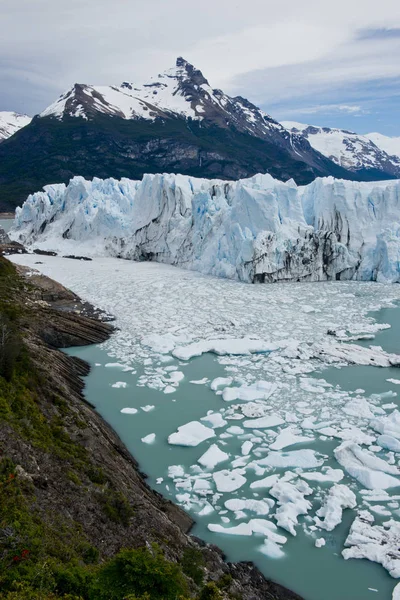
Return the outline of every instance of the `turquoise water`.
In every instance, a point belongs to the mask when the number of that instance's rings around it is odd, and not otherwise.
[[[173,501],[176,493],[173,483],[166,476],[168,465],[181,464],[188,470],[205,451],[210,442],[205,442],[198,447],[182,447],[168,445],[167,438],[178,426],[204,416],[208,410],[219,410],[224,403],[208,386],[191,384],[190,380],[198,380],[206,375],[210,379],[224,375],[224,370],[213,355],[207,354],[178,367],[186,375],[175,394],[164,394],[146,387],[136,387],[141,372],[134,374],[115,368],[104,368],[106,362],[113,362],[101,346],[69,349],[69,353],[80,357],[95,365],[87,379],[86,397],[116,431],[140,465],[141,470],[148,474],[148,483]],[[266,576],[294,590],[308,600],[389,600],[396,580],[392,579],[382,567],[369,561],[352,560],[346,561],[339,555],[355,513],[347,509],[342,523],[332,533],[324,534],[326,546],[320,549],[314,547],[315,538],[302,532],[301,524],[305,521],[300,517],[297,537],[289,536],[284,548],[285,556],[279,559],[271,559],[258,552],[264,538],[227,535],[212,533],[207,528],[207,523],[220,523],[221,518],[216,514],[205,517],[194,516],[197,522],[191,533],[221,547],[230,561],[252,560]],[[387,382],[387,378],[400,379],[400,370],[369,367],[348,367],[340,369],[331,368],[322,372],[327,381],[347,390],[365,389],[368,394],[396,390],[396,386]],[[392,328],[379,333],[375,340],[361,343],[379,345],[388,351],[400,353],[400,308],[381,310],[378,316],[378,321],[390,323]],[[317,440],[306,446],[329,455],[339,442]],[[240,454],[241,439],[231,438],[227,447],[233,453]],[[157,433],[154,444],[145,444],[140,439],[151,433]],[[138,414],[130,415],[119,412],[127,406],[139,409]],[[249,474],[247,483],[240,491],[245,493],[250,483],[258,477]],[[127,383],[127,387],[117,389],[110,386],[118,381]],[[146,413],[139,408],[146,405],[154,405],[154,410]],[[163,483],[155,483],[158,477],[164,477]],[[268,493],[260,490],[260,499]],[[337,468],[333,458],[329,463]],[[346,477],[341,483],[350,482]]]
[[[13,224],[13,219],[0,219],[0,228],[4,229],[6,233],[7,232],[11,229],[11,228]]]

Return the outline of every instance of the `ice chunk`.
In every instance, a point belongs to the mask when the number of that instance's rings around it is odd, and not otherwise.
[[[239,387],[226,387],[223,391],[222,396],[225,401],[232,401],[236,400],[249,401],[253,401],[259,399],[265,400],[271,397],[273,393],[277,390],[277,384],[262,380],[250,385],[243,385]]]
[[[356,444],[352,442],[344,442],[333,451],[337,460],[351,476],[358,480],[361,484],[370,489],[388,489],[394,487],[400,486],[400,479],[397,479],[391,475],[400,475],[398,467],[389,464],[369,451],[362,449]]]
[[[261,500],[247,499],[237,499],[233,498],[225,501],[225,506],[228,510],[235,511],[243,511],[247,510],[251,512],[254,512],[258,515],[267,515],[275,503],[270,499]]]
[[[393,590],[392,596],[392,600],[400,600],[400,583],[398,584],[397,584]]]
[[[397,453],[400,452],[400,440],[393,437],[389,435],[380,435],[377,439],[377,444],[381,447]]]
[[[288,428],[282,429],[275,440],[270,446],[270,450],[281,450],[285,448],[296,444],[308,442],[313,440],[315,438],[299,435],[300,429],[290,426]]]
[[[243,422],[243,426],[246,428],[262,429],[265,428],[275,427],[284,423],[283,419],[277,415],[271,415],[269,416],[262,417],[255,419],[247,420]]]
[[[205,384],[209,381],[207,377],[205,377],[199,380],[191,380],[190,383],[192,384],[199,385],[203,385]]]
[[[241,451],[244,456],[246,456],[250,453],[252,448],[253,448],[253,443],[250,441],[246,441],[242,444],[241,449]]]
[[[212,412],[201,418],[201,421],[203,421],[209,425],[214,429],[220,428],[226,425],[228,423],[227,422],[220,413],[212,413]]]
[[[400,413],[398,410],[394,410],[393,412],[386,416],[380,417],[374,419],[370,422],[370,426],[376,431],[382,434],[388,435],[396,438],[400,440]]]
[[[355,494],[346,486],[341,484],[336,484],[330,489],[323,505],[317,512],[318,517],[324,518],[323,522],[317,517],[315,520],[316,525],[328,531],[332,531],[335,527],[341,523],[342,517],[343,509],[356,507],[357,503]]]
[[[116,388],[126,388],[128,384],[127,383],[122,381],[118,381],[111,385],[111,387]]]
[[[352,523],[349,534],[345,542],[346,548],[342,551],[342,555],[346,560],[350,558],[366,559],[375,562],[380,563],[389,573],[393,578],[400,578],[400,522],[392,520],[387,521],[380,526],[374,524],[374,517],[367,511],[361,511]]]
[[[212,469],[218,464],[225,461],[229,459],[229,454],[221,450],[216,444],[212,444],[209,448],[198,460],[201,465],[207,468]]]
[[[172,434],[168,438],[168,442],[173,445],[188,446],[195,446],[208,439],[215,437],[215,432],[198,421],[193,421],[179,427],[177,432]]]
[[[121,413],[130,414],[135,414],[139,411],[136,408],[126,407],[120,410]]]
[[[305,472],[300,474],[300,476],[308,481],[323,482],[338,482],[342,480],[344,476],[344,472],[340,469],[333,469],[328,467],[322,472]]]
[[[236,490],[242,487],[246,482],[246,478],[242,474],[242,469],[235,469],[233,470],[224,470],[213,473],[213,478],[215,482],[218,492],[231,492]]]
[[[151,444],[155,441],[156,437],[156,434],[154,433],[152,433],[142,438],[141,439],[142,442],[147,444]]]
[[[275,474],[264,477],[266,478],[251,483],[250,486],[251,489],[266,489],[270,488],[276,484],[280,477],[279,475]]]
[[[247,338],[226,338],[224,339],[204,340],[184,346],[177,347],[172,353],[175,357],[181,360],[189,360],[194,357],[200,356],[204,353],[211,352],[221,356],[226,354],[237,355],[245,355],[255,353],[263,353],[270,352],[280,347],[276,344],[257,339]]]
[[[212,381],[211,386],[210,386],[213,391],[216,391],[219,387],[223,386],[227,386],[231,385],[233,381],[232,377],[226,377],[228,378],[221,377],[217,377]]]
[[[272,559],[277,559],[281,558],[286,555],[281,548],[281,546],[273,541],[265,538],[263,545],[258,548],[261,553],[267,556]]]
[[[182,465],[172,465],[168,467],[168,476],[173,479],[183,477],[185,473],[184,469]]]
[[[146,405],[141,407],[140,407],[142,411],[146,412],[150,412],[150,411],[154,410],[155,406],[153,405]]]
[[[312,507],[311,502],[305,499],[305,495],[309,495],[313,492],[306,482],[300,481],[293,483],[283,481],[279,481],[270,489],[270,495],[277,499],[279,506],[276,512],[275,517],[279,526],[285,529],[294,536],[296,536],[296,532],[295,528],[298,523],[298,516],[306,514]]]
[[[325,546],[326,542],[324,538],[323,539],[322,537],[315,540],[315,547],[320,548],[324,546]]]
[[[270,452],[265,458],[258,461],[258,464],[262,466],[268,466],[280,468],[301,468],[310,469],[318,467],[322,465],[324,461],[322,458],[318,458],[316,451],[309,449],[305,449],[303,450],[298,450],[283,452]]]

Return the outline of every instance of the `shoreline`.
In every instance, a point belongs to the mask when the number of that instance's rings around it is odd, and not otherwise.
[[[0,211],[0,220],[11,220],[15,218],[15,214],[10,212],[2,213]]]
[[[101,322],[101,315],[72,292],[53,280],[38,273],[27,278],[25,273],[32,270],[27,267],[17,266],[18,275],[34,286],[34,296],[38,305],[34,309],[33,337],[28,338],[28,345],[36,363],[48,373],[47,392],[66,386],[63,396],[71,408],[86,425],[84,437],[93,457],[110,473],[110,486],[123,490],[127,500],[133,505],[135,517],[126,529],[103,525],[101,530],[92,523],[99,520],[95,512],[94,499],[89,499],[92,505],[84,509],[88,523],[82,523],[93,543],[97,542],[102,554],[109,555],[117,548],[140,544],[159,543],[165,546],[164,550],[174,561],[179,562],[183,551],[188,548],[195,548],[205,556],[209,581],[216,580],[228,574],[232,579],[231,590],[245,600],[262,600],[267,597],[273,600],[301,600],[300,596],[277,583],[266,579],[254,564],[249,562],[231,563],[225,562],[223,552],[217,547],[188,534],[195,523],[193,519],[179,507],[150,487],[135,458],[128,450],[114,430],[87,401],[84,395],[85,382],[82,378],[90,373],[91,365],[87,362],[61,352],[60,349],[79,345],[86,346],[106,340],[113,334],[113,328],[110,324]],[[49,468],[47,474],[47,487],[41,488],[42,502],[48,505],[48,488],[55,484],[60,487],[61,474],[53,477]],[[72,483],[63,481],[66,488],[65,494],[74,494],[74,510],[81,510],[78,505],[84,505]],[[74,437],[83,433],[74,426],[68,428],[64,416],[65,426]],[[59,498],[59,511],[67,510],[67,499]],[[27,473],[32,470],[25,459],[18,459]],[[52,496],[53,511],[57,506]]]

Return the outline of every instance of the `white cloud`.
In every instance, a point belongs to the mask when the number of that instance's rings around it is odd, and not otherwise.
[[[337,0],[333,3],[316,0],[250,0],[204,0],[200,3],[186,0],[74,0],[1,0],[2,34],[0,38],[0,109],[4,108],[4,97],[10,103],[29,103],[30,98],[36,98],[31,110],[40,110],[74,82],[103,83],[115,84],[127,79],[140,82],[149,76],[171,66],[176,56],[182,55],[202,69],[212,85],[242,94],[261,104],[275,103],[290,97],[298,98],[322,89],[337,88],[349,81],[365,81],[379,77],[392,78],[400,74],[399,39],[395,35],[368,37],[368,30],[393,30],[400,27],[400,3],[396,0]]]

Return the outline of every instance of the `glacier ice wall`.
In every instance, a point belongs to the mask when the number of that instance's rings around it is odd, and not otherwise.
[[[324,178],[299,188],[292,180],[284,183],[265,175],[257,175],[249,179],[232,182],[202,179],[170,174],[144,175],[142,181],[108,179],[87,181],[80,177],[73,178],[67,186],[61,184],[46,186],[43,191],[31,195],[17,212],[12,237],[26,244],[36,244],[43,248],[62,250],[62,242],[73,241],[76,255],[83,249],[86,254],[106,254],[136,260],[154,260],[200,271],[204,273],[251,282],[270,282],[286,280],[309,280],[350,279],[400,282],[400,181],[363,183]]]

